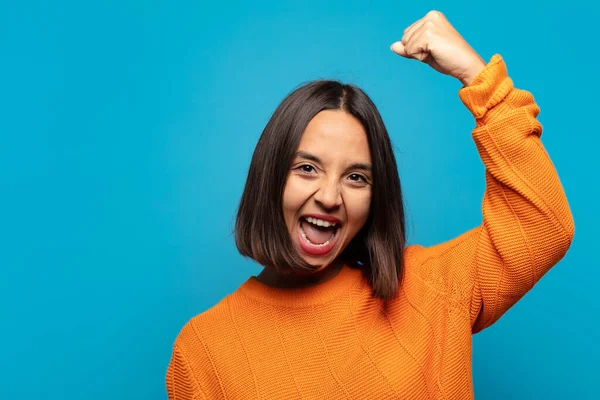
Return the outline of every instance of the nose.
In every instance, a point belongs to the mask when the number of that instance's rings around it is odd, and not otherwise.
[[[341,188],[339,182],[332,180],[324,180],[319,188],[319,189],[314,196],[315,201],[320,204],[323,208],[328,209],[332,209],[338,207],[342,204]]]

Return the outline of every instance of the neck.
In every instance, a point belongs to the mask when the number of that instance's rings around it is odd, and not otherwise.
[[[297,288],[317,285],[325,282],[336,276],[343,267],[343,262],[340,260],[334,260],[334,262],[322,269],[316,272],[308,272],[297,271],[287,274],[282,274],[275,269],[276,268],[265,267],[256,278],[259,281],[267,285],[280,288]]]

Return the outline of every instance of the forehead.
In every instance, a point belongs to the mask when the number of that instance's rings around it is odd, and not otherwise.
[[[336,156],[366,162],[371,160],[366,132],[359,120],[346,112],[341,110],[325,110],[318,113],[308,124],[301,138],[298,150],[302,150],[332,156]]]

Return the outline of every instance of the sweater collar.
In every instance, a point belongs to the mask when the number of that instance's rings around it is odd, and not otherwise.
[[[239,287],[240,293],[261,303],[290,308],[297,308],[315,306],[320,305],[349,293],[363,278],[361,269],[344,264],[340,270],[335,276],[324,282],[311,286],[296,288],[280,288],[267,285],[261,282],[253,275]]]

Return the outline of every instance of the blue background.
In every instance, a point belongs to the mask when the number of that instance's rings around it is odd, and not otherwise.
[[[346,1],[287,3],[265,1],[257,4],[229,3],[124,1],[3,3],[0,9],[0,319],[0,397],[7,399],[166,399],[164,379],[174,339],[187,320],[215,304],[261,268],[237,254],[231,233],[236,209],[255,144],[270,115],[285,96],[301,83],[318,78],[335,78],[363,87],[379,108],[395,145],[409,219],[409,242],[430,245],[451,239],[480,223],[485,171],[470,135],[475,122],[458,98],[459,81],[438,73],[418,61],[402,59],[388,49],[406,27],[432,9],[440,10],[487,62],[495,52],[503,56],[516,87],[532,92],[541,108],[542,140],[558,171],[575,217],[576,237],[566,257],[496,325],[474,337],[474,378],[476,399],[597,399],[599,322],[597,239],[597,197],[598,95],[597,7],[584,2],[508,1],[357,2]]]

